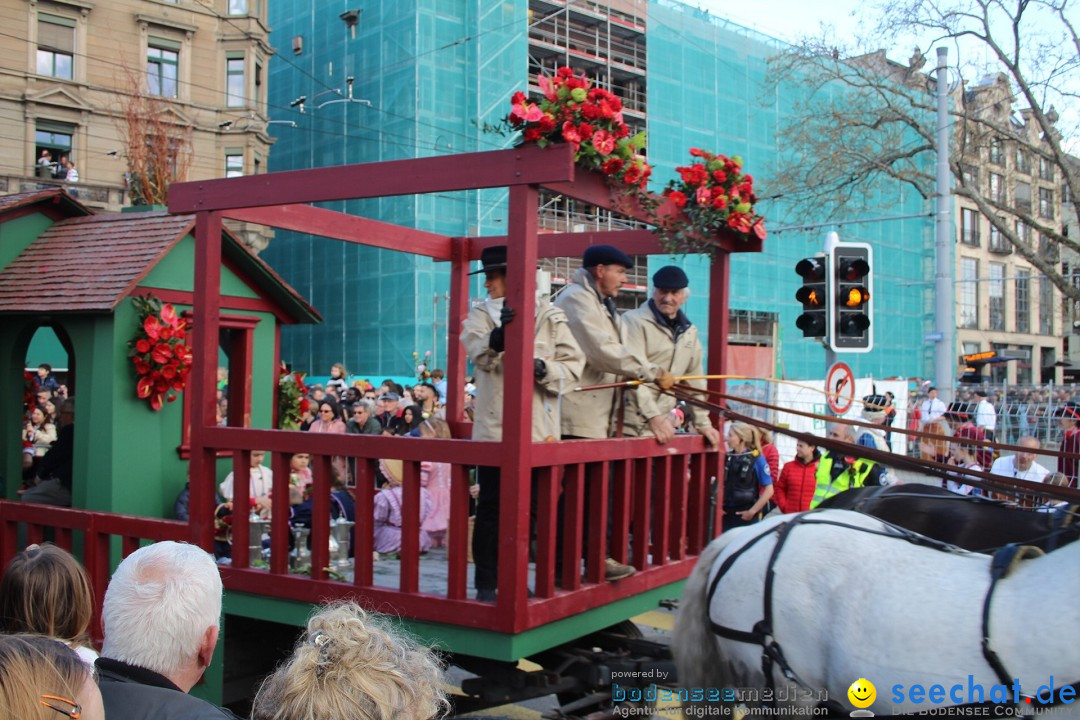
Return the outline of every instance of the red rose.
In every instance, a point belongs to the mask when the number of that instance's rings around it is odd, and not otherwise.
[[[526,128],[523,133],[523,140],[527,142],[536,142],[544,135],[539,128],[535,126],[531,126]]]
[[[171,379],[175,377],[177,373],[176,368],[170,364],[171,365],[167,365],[163,368],[161,373],[163,377],[167,379]]]
[[[135,366],[136,372],[140,375],[145,375],[149,373],[151,368],[148,362],[143,359],[139,357],[134,357],[133,360]]]
[[[526,96],[524,92],[518,91],[513,94],[511,101],[511,103],[515,105],[520,103],[524,103],[526,99]]]
[[[604,162],[601,167],[602,172],[606,175],[613,175],[618,173],[622,168],[624,164],[623,160],[619,158],[611,158]]]
[[[136,343],[135,347],[137,352],[141,353],[145,353],[149,352],[151,348],[151,344],[148,340],[144,339],[139,339]]]
[[[686,195],[680,191],[670,191],[669,197],[675,206],[680,209],[684,208],[688,200]]]
[[[723,209],[727,207],[728,202],[727,197],[721,194],[717,194],[712,201],[712,207],[716,209]]]

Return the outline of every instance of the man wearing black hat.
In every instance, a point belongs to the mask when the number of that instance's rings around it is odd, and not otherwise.
[[[514,320],[516,312],[505,305],[507,246],[495,246],[483,249],[481,259],[488,298],[471,309],[463,323],[461,341],[475,368],[476,399],[474,408],[472,439],[501,442],[503,426],[503,361],[505,345],[505,326]],[[576,387],[584,362],[584,357],[571,331],[565,313],[547,302],[538,300],[536,307],[535,334],[533,343],[534,375],[532,406],[532,441],[537,442],[560,440],[560,395]],[[478,470],[479,493],[472,545],[475,564],[475,583],[478,600],[494,601],[496,597],[499,535],[500,473],[497,467],[481,466]]]
[[[1080,461],[1075,456],[1080,453],[1080,409],[1080,404],[1070,400],[1056,411],[1062,432],[1062,440],[1060,445],[1057,470],[1068,478],[1070,487],[1076,488],[1078,484],[1078,471],[1080,471]]]
[[[670,383],[670,373],[637,357],[624,343],[622,319],[615,308],[614,300],[626,279],[626,270],[633,267],[633,260],[621,250],[611,245],[590,246],[583,255],[583,267],[576,271],[571,282],[561,293],[556,304],[568,317],[571,331],[585,355],[586,361],[580,384],[586,386],[610,384],[622,380],[639,380],[653,383],[660,375],[665,383]],[[608,438],[616,419],[616,391],[612,388],[583,392],[575,392],[565,398],[562,420],[563,435],[579,438]]]
[[[862,419],[876,426],[872,428],[861,428],[857,433],[856,444],[886,452],[890,451],[885,435],[885,423],[889,401],[886,396],[875,393],[862,398],[863,407],[861,413]],[[880,484],[890,484],[885,481]]]
[[[674,376],[703,375],[703,348],[696,328],[681,309],[689,296],[688,277],[679,266],[670,265],[660,268],[653,276],[653,296],[644,304],[623,316],[626,344],[632,353],[647,360],[648,364],[667,369]],[[669,415],[676,405],[676,397],[661,392],[654,386],[642,385],[625,396],[624,433],[630,436],[655,436],[659,442],[665,442],[673,436],[674,428]],[[693,424],[712,448],[718,446],[720,438],[705,409],[691,405]],[[687,381],[686,384],[706,389],[705,379]]]

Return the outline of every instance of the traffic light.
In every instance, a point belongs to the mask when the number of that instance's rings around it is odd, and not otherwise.
[[[796,293],[796,300],[802,304],[803,312],[796,321],[796,325],[803,333],[804,337],[823,337],[827,334],[828,324],[828,264],[825,255],[803,259],[796,264],[795,271],[803,278],[803,284]]]
[[[869,352],[873,347],[872,308],[872,249],[867,243],[837,243],[830,256],[830,276],[832,280],[830,295],[831,306],[829,343],[833,352]]]

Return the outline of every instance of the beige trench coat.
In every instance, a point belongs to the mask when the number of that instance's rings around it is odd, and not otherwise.
[[[691,324],[675,341],[671,329],[658,321],[647,301],[636,309],[623,315],[624,337],[627,348],[636,355],[645,358],[649,364],[668,370],[673,376],[703,375],[703,348],[699,338],[697,327]],[[677,404],[676,397],[661,392],[655,385],[641,385],[632,392],[627,392],[624,422],[624,434],[631,436],[652,436],[647,423],[650,418],[669,413]],[[693,425],[699,429],[710,425],[708,413],[704,408],[691,406]],[[705,389],[706,380],[695,380],[684,383]],[[701,394],[700,399],[707,400],[707,396]]]
[[[571,283],[562,291],[555,304],[565,312],[572,332],[585,355],[586,361],[581,377],[581,387],[637,379],[650,382],[655,379],[656,369],[635,356],[623,343],[621,321],[618,315],[612,316],[602,301],[587,270],[578,268]],[[615,419],[616,389],[603,389],[584,392],[574,392],[564,398],[562,418],[562,434],[590,438],[606,438]]]
[[[566,314],[544,301],[540,306],[535,326],[534,357],[545,361],[547,372],[543,379],[534,383],[532,415],[532,438],[534,442],[560,439],[560,393],[570,392],[577,385],[584,363],[584,357],[568,326]],[[476,398],[472,439],[499,442],[502,438],[502,418],[504,391],[503,353],[496,353],[489,348],[489,337],[496,324],[483,306],[472,307],[463,324],[461,340],[475,367]]]

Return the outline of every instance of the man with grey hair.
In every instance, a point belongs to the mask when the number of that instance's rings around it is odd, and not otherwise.
[[[636,309],[623,315],[625,346],[637,357],[644,359],[652,366],[666,369],[674,376],[703,375],[703,348],[696,328],[681,309],[689,297],[688,277],[679,266],[671,265],[660,268],[653,276],[652,298]],[[624,434],[630,436],[655,436],[660,443],[665,443],[673,437],[675,429],[670,417],[677,404],[676,398],[651,385],[642,385],[625,395]],[[690,406],[693,425],[711,447],[718,447],[720,440],[719,433],[710,421],[708,411],[698,406]],[[704,389],[706,385],[704,378],[686,381],[688,385]]]
[[[234,720],[234,714],[187,694],[203,675],[217,646],[222,599],[222,583],[213,557],[195,545],[165,541],[138,549],[121,562],[112,577],[104,598],[102,619],[105,637],[102,652],[96,664],[107,716],[136,720],[158,720],[165,717],[198,720]]]

